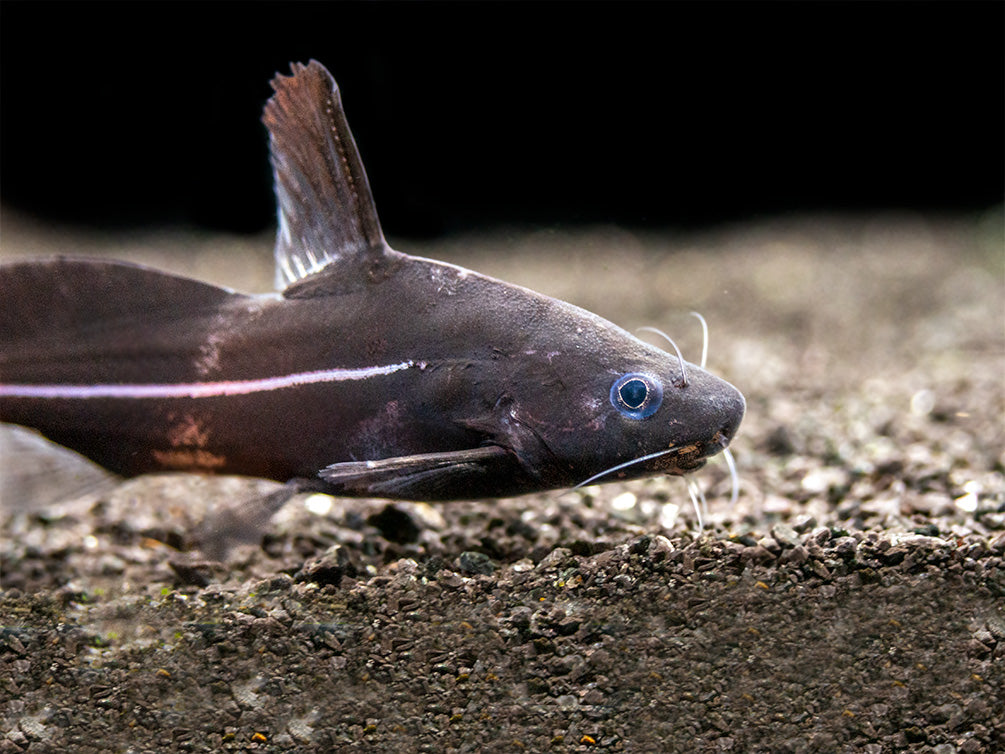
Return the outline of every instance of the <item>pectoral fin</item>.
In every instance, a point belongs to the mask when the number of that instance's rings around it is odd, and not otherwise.
[[[510,453],[498,446],[486,446],[467,450],[413,455],[370,461],[336,463],[318,473],[324,481],[333,486],[336,493],[405,499],[453,499],[465,497],[464,490],[469,489],[471,498],[482,496],[494,477],[512,464]]]

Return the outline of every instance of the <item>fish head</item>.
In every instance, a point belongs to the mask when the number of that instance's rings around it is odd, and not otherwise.
[[[556,300],[553,306],[561,320],[535,329],[536,336],[509,359],[509,366],[497,364],[497,408],[493,441],[511,450],[528,476],[535,476],[547,487],[577,486],[585,482],[622,480],[662,474],[682,475],[702,467],[707,459],[729,446],[745,414],[745,401],[739,390],[728,382],[653,345],[648,344],[604,319]]]

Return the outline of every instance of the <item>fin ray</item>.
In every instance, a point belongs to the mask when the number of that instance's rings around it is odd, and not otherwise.
[[[291,76],[278,76],[271,82],[275,93],[266,106],[262,120],[270,132],[270,146],[278,208],[278,230],[275,250],[277,285],[281,288],[313,273],[334,262],[350,259],[366,253],[381,255],[387,249],[364,169],[342,108],[339,90],[332,76],[319,62],[313,60],[306,65],[293,63]]]
[[[421,454],[370,461],[336,463],[321,470],[318,475],[335,489],[335,493],[366,494],[374,496],[413,499],[423,498],[438,499],[443,485],[455,486],[459,476],[471,479],[473,494],[477,494],[478,478],[491,471],[499,463],[508,461],[509,453],[502,447],[491,445],[468,450]]]
[[[0,423],[0,456],[3,460],[0,470],[0,511],[8,513],[19,511],[35,511],[50,505],[87,496],[108,493],[122,480],[80,454],[49,441],[35,430],[14,424]]]

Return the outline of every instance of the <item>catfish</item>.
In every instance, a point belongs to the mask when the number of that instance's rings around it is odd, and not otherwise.
[[[60,256],[0,266],[0,421],[29,427],[122,476],[173,470],[266,477],[339,495],[434,501],[510,496],[590,483],[694,471],[731,442],[745,412],[744,398],[734,386],[577,306],[454,265],[394,251],[384,238],[362,163],[347,123],[336,83],[321,63],[292,64],[292,76],[277,75],[262,118],[269,135],[279,218],[275,255],[279,294],[250,295],[126,262]]]

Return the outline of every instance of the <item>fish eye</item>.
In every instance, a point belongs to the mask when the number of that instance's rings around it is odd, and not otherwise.
[[[662,401],[662,386],[656,379],[648,375],[637,373],[627,373],[616,380],[610,389],[610,402],[621,413],[625,416],[632,419],[645,419],[657,411]]]

